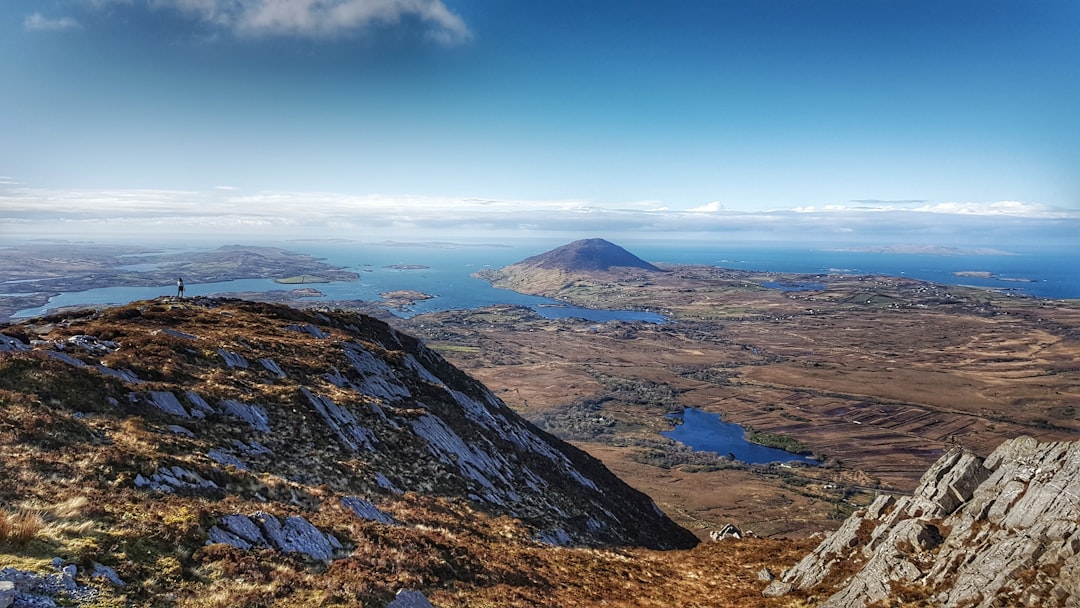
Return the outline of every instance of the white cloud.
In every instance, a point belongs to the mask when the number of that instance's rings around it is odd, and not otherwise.
[[[715,204],[680,211],[663,208],[654,201],[605,203],[583,200],[534,201],[397,195],[358,195],[329,192],[243,192],[217,187],[202,191],[148,190],[77,190],[35,189],[16,184],[0,184],[0,228],[23,234],[51,234],[62,231],[96,235],[102,238],[149,238],[187,234],[208,237],[231,235],[260,239],[332,236],[374,240],[463,235],[629,235],[674,238],[715,238],[771,240],[791,243],[812,238],[842,242],[956,244],[965,240],[989,239],[996,244],[1029,241],[1073,242],[1080,229],[1080,213],[1009,201],[981,204],[944,203],[912,209],[903,205],[890,210],[885,202],[875,207],[835,205],[755,212],[725,210]]]
[[[949,202],[925,205],[916,209],[916,211],[932,213],[941,213],[959,215],[977,215],[1050,218],[1077,217],[1078,212],[1055,208],[1039,204],[1016,201],[999,201],[990,203],[954,202]]]
[[[24,19],[24,29],[31,31],[59,31],[79,28],[80,24],[75,19],[68,17],[63,17],[56,19],[51,19],[43,16],[39,13],[35,12]]]
[[[718,201],[713,201],[702,206],[688,209],[687,211],[693,213],[715,213],[724,211],[724,205]]]
[[[836,204],[819,206],[811,205],[795,207],[790,212],[803,214],[822,213],[846,214],[867,213],[901,213],[934,214],[958,216],[1001,216],[1038,219],[1067,218],[1080,218],[1080,210],[1058,208],[1040,204],[1016,201],[976,202],[956,202],[926,203],[915,207],[912,203],[925,201],[874,201],[874,205],[862,204],[855,206]],[[853,201],[861,204],[867,201]]]
[[[202,22],[227,29],[244,36],[288,36],[306,38],[331,38],[355,34],[369,28],[402,26],[405,22],[414,21],[421,25],[424,36],[441,44],[451,45],[460,43],[472,38],[469,29],[462,18],[448,9],[441,0],[145,0],[152,9],[170,9]]]

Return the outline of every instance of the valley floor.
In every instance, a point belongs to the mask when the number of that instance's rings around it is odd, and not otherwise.
[[[661,277],[636,273],[551,281],[563,287],[530,289],[520,282],[502,286],[559,298],[576,305],[663,311],[673,322],[664,324],[546,320],[523,308],[503,307],[431,314],[393,321],[487,385],[529,420],[599,457],[622,478],[651,496],[677,521],[702,536],[730,521],[767,535],[806,535],[837,526],[842,517],[880,491],[909,493],[928,466],[957,443],[984,456],[1005,439],[1027,434],[1041,440],[1077,439],[1080,428],[1080,307],[1075,302],[1042,300],[987,290],[938,286],[907,279],[837,275],[803,277],[729,271],[710,267],[682,267]],[[795,439],[824,460],[824,467],[745,467],[718,457],[689,452],[658,434],[673,424],[668,415],[687,407],[702,408],[748,428]],[[811,281],[824,287],[815,291],[785,291],[760,287],[764,281]]]

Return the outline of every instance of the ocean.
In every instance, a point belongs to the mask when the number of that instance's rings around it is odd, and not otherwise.
[[[671,245],[645,242],[621,245],[645,261],[681,264],[704,264],[737,269],[812,274],[844,273],[901,276],[950,285],[966,285],[1003,290],[1049,299],[1080,299],[1080,249],[1047,251],[1023,250],[1005,254],[977,255],[943,255],[833,250],[813,248],[763,246]],[[443,310],[473,308],[496,304],[513,304],[530,307],[547,317],[579,316],[599,322],[616,319],[662,322],[660,315],[635,311],[596,311],[564,306],[555,301],[496,288],[469,275],[484,268],[498,268],[546,251],[563,243],[533,243],[504,246],[464,246],[445,248],[420,245],[395,245],[307,242],[263,243],[324,258],[328,263],[360,273],[360,281],[307,285],[325,293],[325,300],[378,300],[381,292],[411,289],[435,296],[399,313],[405,316]],[[176,293],[172,283],[158,287],[125,287],[105,286],[87,291],[62,293],[44,306],[18,311],[16,318],[35,316],[60,306],[119,304]],[[295,288],[259,278],[207,284],[187,283],[186,294],[192,296],[231,292],[277,290]],[[425,268],[395,269],[392,265],[411,265]]]

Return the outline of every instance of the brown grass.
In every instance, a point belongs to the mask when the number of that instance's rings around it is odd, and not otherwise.
[[[23,510],[18,512],[0,516],[0,546],[22,549],[31,542],[45,527],[45,522],[37,512]]]

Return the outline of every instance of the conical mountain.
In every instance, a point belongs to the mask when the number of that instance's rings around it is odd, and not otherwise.
[[[594,238],[575,241],[521,261],[516,266],[528,268],[560,270],[570,272],[606,271],[616,267],[635,268],[659,272],[659,268],[641,259],[627,250],[604,239]]]

